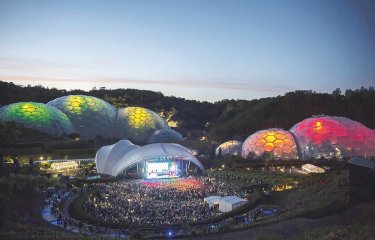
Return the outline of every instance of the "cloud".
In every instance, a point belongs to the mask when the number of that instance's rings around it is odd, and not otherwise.
[[[196,88],[217,89],[243,91],[252,92],[275,93],[280,94],[293,90],[291,88],[280,86],[271,86],[258,80],[250,79],[243,81],[228,80],[228,81],[209,79],[204,80],[190,79],[168,79],[164,80],[156,79],[141,79],[121,77],[106,76],[98,77],[88,77],[89,73],[93,74],[91,70],[97,68],[96,64],[84,64],[80,65],[72,63],[65,63],[48,61],[41,59],[23,59],[4,57],[0,57],[0,64],[2,67],[0,70],[0,80],[27,83],[41,84],[44,83],[52,86],[56,83],[67,83],[69,88],[74,83],[95,84],[100,84],[107,87],[111,85],[124,85],[128,84],[137,85],[157,85],[165,87]]]
[[[223,82],[199,81],[195,80],[178,80],[174,81],[166,80],[152,80],[140,79],[118,78],[109,77],[107,78],[93,78],[89,79],[75,78],[48,77],[40,76],[32,76],[10,75],[0,75],[0,80],[16,82],[27,82],[34,83],[47,82],[52,86],[54,82],[59,83],[69,83],[69,85],[73,83],[92,83],[105,85],[114,84],[133,84],[150,85],[171,86],[185,88],[197,88],[218,89],[237,90],[241,91],[258,92],[283,93],[293,90],[293,89],[282,87],[255,86],[250,83],[228,82],[229,83]]]

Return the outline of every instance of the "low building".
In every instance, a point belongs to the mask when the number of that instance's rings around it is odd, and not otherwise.
[[[304,164],[303,166],[302,164],[302,168],[301,166],[303,172],[308,173],[323,173],[325,172],[324,168],[319,167],[311,164]]]
[[[351,199],[354,201],[362,200],[367,201],[375,200],[375,161],[368,159],[359,157],[355,157],[348,161],[349,167],[349,177],[350,191]]]

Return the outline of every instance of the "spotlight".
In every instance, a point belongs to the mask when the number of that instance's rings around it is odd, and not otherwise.
[[[170,231],[168,231],[168,236],[172,236],[172,232]]]

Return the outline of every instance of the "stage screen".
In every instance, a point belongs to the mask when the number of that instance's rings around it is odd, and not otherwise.
[[[175,162],[171,161],[156,161],[158,162],[152,161],[147,161],[145,167],[145,178],[164,178],[175,177],[179,177],[178,172],[177,164]]]

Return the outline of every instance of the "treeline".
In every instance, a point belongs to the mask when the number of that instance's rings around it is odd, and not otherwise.
[[[289,129],[296,123],[313,115],[321,114],[343,116],[358,121],[371,128],[375,128],[375,91],[374,87],[351,90],[346,90],[343,94],[339,88],[331,93],[318,93],[311,91],[298,91],[286,93],[285,95],[248,101],[244,100],[223,100],[215,103],[203,102],[170,96],[165,96],[160,92],[132,89],[116,89],[112,90],[106,89],[94,89],[89,91],[75,90],[70,91],[45,88],[41,86],[22,86],[0,81],[0,105],[23,101],[32,101],[45,103],[58,97],[73,94],[82,94],[94,96],[107,101],[117,108],[132,106],[146,107],[157,112],[174,112],[173,118],[180,122],[180,127],[187,129],[208,129],[210,139],[221,141],[235,138],[241,140],[258,130],[275,127]]]
[[[369,128],[375,128],[375,91],[374,87],[367,88],[363,88],[356,90],[347,90],[343,95],[338,88],[332,94],[324,93],[318,93],[311,91],[298,91],[286,93],[284,96],[248,101],[228,101],[224,110],[221,114],[211,125],[209,133],[209,137],[213,139],[224,140],[231,138],[236,138],[243,140],[248,136],[258,130],[270,128],[283,128],[287,130],[297,123],[308,117],[321,114],[347,117],[353,120],[359,121]]]
[[[132,106],[144,107],[160,113],[174,112],[173,117],[180,123],[180,127],[188,129],[203,129],[206,123],[218,117],[225,107],[224,103],[216,103],[202,102],[171,96],[164,96],[163,93],[144,90],[130,89],[116,89],[112,90],[104,89],[94,89],[89,91],[77,90],[59,90],[55,88],[45,88],[41,86],[22,86],[11,83],[0,81],[0,105],[5,105],[16,102],[29,101],[45,103],[59,97],[76,94],[80,94],[94,96],[109,102],[117,108]]]

